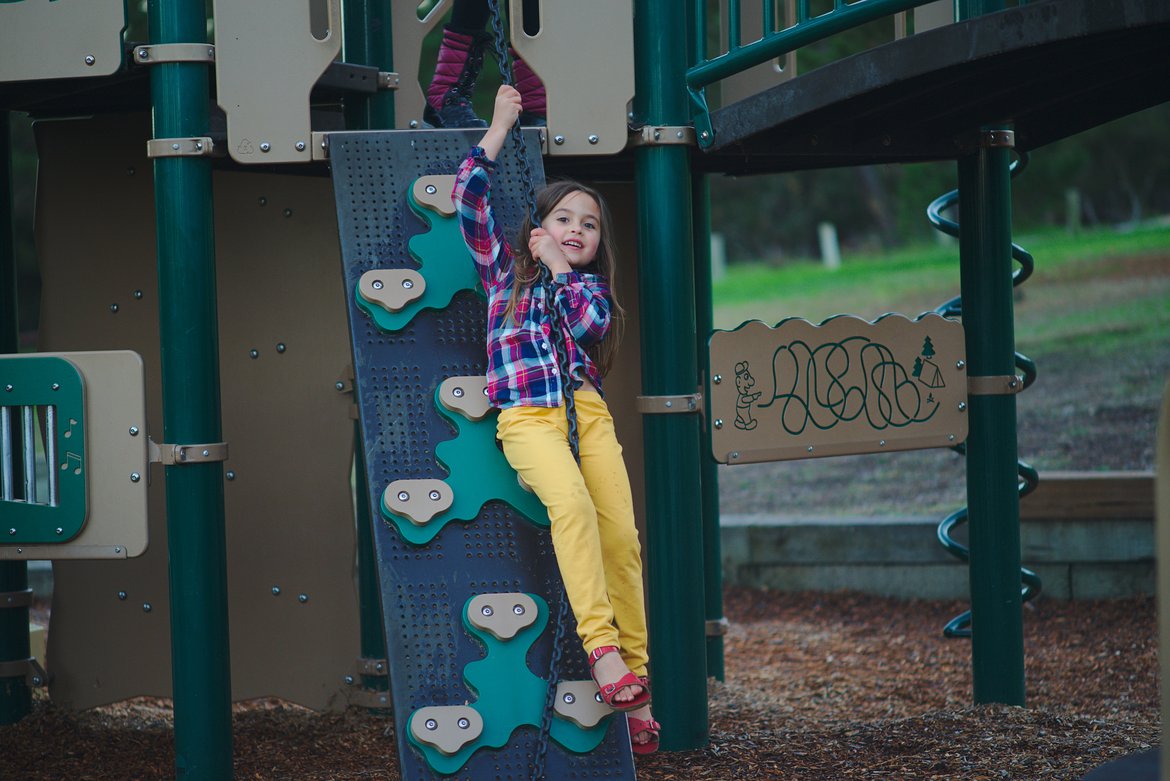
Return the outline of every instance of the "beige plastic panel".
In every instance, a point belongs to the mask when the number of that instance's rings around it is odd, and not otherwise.
[[[795,77],[797,70],[796,51],[783,56],[782,61],[774,60],[754,67],[719,82],[721,90],[721,105],[726,106],[745,99],[771,87]],[[741,27],[740,42],[745,45],[763,36],[763,8],[760,2],[741,2]],[[777,22],[782,30],[796,22],[795,0],[771,0],[774,4]],[[729,38],[727,0],[721,0],[720,16],[721,22],[721,51],[727,51]]]
[[[341,51],[340,0],[328,0],[328,32],[321,41],[314,37],[314,17],[309,0],[294,2],[287,0],[215,0],[217,101],[227,115],[228,151],[233,159],[246,165],[311,161],[311,134],[309,96],[314,84]]]
[[[547,94],[548,148],[550,155],[597,155],[618,153],[626,146],[628,132],[627,105],[634,95],[633,17],[632,0],[590,0],[586,2],[541,2],[541,28],[536,36],[528,36],[522,29],[522,0],[509,0],[512,45],[544,82]],[[555,143],[557,137],[563,137],[563,143]]]
[[[439,0],[422,20],[418,18],[418,1],[392,2],[390,6],[392,21],[393,50],[395,67],[400,75],[399,87],[394,94],[395,122],[398,129],[418,128],[422,126],[425,98],[418,76],[419,67],[424,37],[440,22],[453,6],[453,0]]]
[[[965,349],[962,325],[930,313],[913,321],[901,315],[888,315],[872,323],[852,316],[835,317],[818,326],[802,319],[790,319],[773,328],[754,320],[733,331],[716,331],[710,339],[711,397],[707,410],[711,422],[713,458],[731,464],[952,446],[963,441],[967,435]]]
[[[124,0],[86,0],[82,2],[55,2],[51,0],[10,0],[0,3],[0,82],[100,76],[110,75],[122,67],[122,32],[126,25]]]
[[[1170,608],[1170,382],[1165,388],[1157,433],[1155,493],[1156,525],[1157,588],[1157,594],[1161,681],[1170,681]],[[1161,696],[1161,711],[1164,725],[1170,724],[1170,687],[1163,685]],[[1160,758],[1161,778],[1170,778],[1170,752],[1163,751]],[[1166,729],[1163,725],[1163,735]]]
[[[139,556],[146,550],[148,541],[147,510],[147,467],[145,381],[142,359],[133,351],[38,354],[64,358],[71,362],[83,376],[86,388],[87,486],[88,513],[85,525],[77,537],[60,545],[42,545],[0,546],[0,560],[122,559]],[[136,472],[143,477],[136,483],[129,478]]]
[[[316,709],[341,708],[346,703],[343,675],[355,673],[360,650],[354,566],[355,535],[350,490],[353,424],[348,415],[351,398],[335,390],[336,377],[351,360],[331,188],[328,179],[226,171],[214,174],[223,427],[235,479],[225,483],[233,699],[275,695]],[[146,115],[40,123],[37,239],[43,277],[41,349],[45,351],[130,349],[143,356],[146,372],[146,430],[162,440],[152,169],[144,154],[151,123]],[[50,633],[51,695],[60,706],[82,709],[139,695],[171,696],[165,485],[162,467],[155,465],[148,494],[150,545],[143,556],[119,562],[59,561],[54,564],[55,585]]]

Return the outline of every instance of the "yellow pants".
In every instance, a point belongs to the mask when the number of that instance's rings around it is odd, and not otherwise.
[[[551,536],[566,592],[578,624],[578,633],[587,653],[601,646],[616,645],[630,670],[638,675],[647,675],[647,635],[639,541],[635,525],[630,485],[608,408],[597,392],[577,391],[576,398],[581,463],[579,468],[568,447],[565,408],[513,407],[500,411],[497,431],[508,461],[546,506],[551,523]]]

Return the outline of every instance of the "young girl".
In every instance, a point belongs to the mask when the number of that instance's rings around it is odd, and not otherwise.
[[[618,335],[611,324],[621,313],[609,283],[615,263],[608,215],[599,194],[579,184],[564,181],[549,186],[537,198],[538,227],[527,217],[515,247],[508,245],[490,205],[490,172],[521,110],[521,95],[507,84],[499,89],[490,128],[458,170],[453,196],[465,242],[475,258],[488,298],[488,394],[500,411],[497,430],[507,460],[547,507],[559,567],[593,676],[607,705],[627,713],[635,752],[648,754],[658,747],[660,727],[649,712],[647,637],[640,554],[629,482],[609,412],[601,394],[602,378],[611,363]],[[561,383],[573,382],[579,434],[579,467],[570,451]],[[552,336],[554,306],[559,313],[572,376],[561,377]],[[555,277],[551,300],[539,283],[539,264],[547,266]]]

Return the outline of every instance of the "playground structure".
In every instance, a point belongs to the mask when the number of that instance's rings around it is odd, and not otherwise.
[[[417,177],[442,174],[476,134],[418,130],[422,104],[415,71],[423,37],[447,8],[441,1],[422,19],[413,3],[216,4],[216,44],[206,45],[202,4],[152,2],[152,40],[122,56],[120,6],[71,22],[31,15],[5,29],[53,31],[72,24],[109,46],[35,56],[14,44],[0,54],[2,106],[39,115],[38,253],[45,284],[39,349],[65,365],[25,368],[48,355],[5,360],[1,385],[39,382],[39,371],[83,380],[4,401],[44,420],[48,470],[80,463],[89,507],[77,522],[76,501],[43,507],[27,493],[5,494],[4,520],[27,514],[0,552],[0,588],[10,600],[0,614],[0,721],[18,720],[28,706],[26,559],[53,558],[56,582],[48,672],[53,699],[79,709],[142,693],[175,697],[177,754],[187,778],[224,778],[230,774],[230,700],[273,694],[317,708],[395,704],[403,757],[441,773],[466,744],[408,748],[406,698],[433,686],[394,643],[454,644],[445,675],[457,680],[467,659],[494,645],[481,626],[462,635],[463,603],[439,592],[412,594],[422,575],[396,580],[412,560],[423,572],[442,556],[422,538],[392,550],[388,542],[421,528],[447,545],[498,545],[503,559],[541,562],[543,584],[516,573],[507,591],[551,593],[548,550],[505,509],[484,511],[493,534],[521,535],[520,557],[496,540],[478,542],[380,508],[384,474],[433,480],[439,441],[465,425],[432,402],[440,378],[474,374],[475,298],[467,290],[424,310],[457,310],[458,320],[411,312],[429,339],[417,355],[365,321],[397,317],[413,303],[361,308],[358,283],[367,270],[418,267],[432,294],[438,283],[409,242],[440,229],[437,210],[407,205]],[[734,463],[776,432],[736,381],[776,347],[743,341],[711,351],[704,173],[757,173],[881,161],[959,159],[964,354],[944,353],[967,377],[957,383],[917,333],[890,370],[922,358],[937,369],[924,385],[959,390],[946,404],[963,415],[927,445],[948,446],[970,433],[972,596],[976,701],[1024,703],[1014,427],[1009,156],[1167,99],[1166,57],[1157,53],[1170,13],[1143,3],[1049,0],[1004,10],[1001,3],[958,3],[958,22],[926,31],[939,6],[914,10],[914,35],[795,79],[791,52],[821,36],[927,3],[861,0],[822,11],[798,0],[778,25],[772,2],[725,8],[727,53],[708,58],[702,2],[684,14],[666,2],[549,2],[535,38],[513,32],[513,44],[549,85],[549,128],[525,131],[531,167],[603,181],[614,206],[632,308],[627,346],[609,390],[645,517],[654,664],[657,708],[673,714],[663,745],[692,748],[706,736],[704,678],[721,670],[717,508],[712,458]],[[897,439],[867,431],[842,445],[794,444],[812,456],[894,449]],[[0,442],[24,467],[38,462],[34,420],[27,418]],[[356,525],[347,481],[354,437],[349,393],[356,392],[360,437]],[[603,766],[620,778],[633,772],[615,729],[606,738]],[[212,61],[223,126],[207,116]],[[502,194],[507,220],[524,207],[520,188]],[[47,13],[48,3],[23,0],[0,13]],[[1086,51],[1105,52],[1112,67],[1089,70]],[[722,79],[723,107],[715,108],[703,88]],[[994,91],[960,90],[1019,71]],[[535,737],[525,732],[511,750],[522,763]],[[344,197],[345,177],[365,177],[366,190]],[[749,433],[749,444],[719,448],[722,435]],[[153,93],[153,130],[144,112],[146,73]],[[834,341],[874,338],[865,323]],[[119,350],[117,366],[80,354]],[[573,88],[584,71],[596,76],[588,93]],[[85,402],[76,416],[52,393]],[[4,334],[0,352],[15,352],[15,330]],[[160,664],[141,666],[127,641]],[[109,518],[130,519],[130,528],[110,532]],[[66,468],[50,498],[70,490]],[[606,58],[584,42],[606,37]],[[585,762],[556,749],[549,761]],[[443,690],[438,706],[467,697]],[[419,419],[439,424],[423,439]],[[340,303],[349,296],[349,336]],[[102,396],[130,405],[112,410]]]

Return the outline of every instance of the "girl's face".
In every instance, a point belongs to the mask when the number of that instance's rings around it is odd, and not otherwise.
[[[555,205],[542,222],[542,226],[559,246],[571,267],[578,269],[589,265],[595,258],[601,240],[600,207],[592,197],[580,190],[567,195]]]

